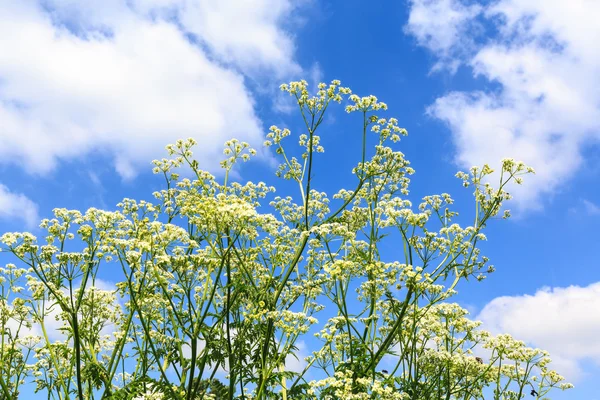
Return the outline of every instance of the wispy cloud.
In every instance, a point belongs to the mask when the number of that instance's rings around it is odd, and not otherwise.
[[[582,149],[587,143],[600,138],[600,56],[595,38],[600,37],[600,27],[593,16],[600,14],[600,3],[581,0],[568,2],[553,0],[501,0],[487,5],[457,0],[413,0],[407,31],[417,38],[418,43],[430,49],[442,63],[453,69],[462,64],[470,69],[475,77],[482,77],[495,84],[490,91],[451,92],[437,99],[428,110],[431,115],[447,123],[452,133],[457,150],[456,162],[466,167],[487,162],[496,163],[505,156],[521,159],[535,168],[537,173],[526,185],[513,189],[520,209],[535,209],[543,206],[543,197],[561,189],[563,183],[576,173],[583,161]],[[482,20],[488,27],[485,33],[495,32],[491,37],[481,35],[481,25]],[[445,19],[435,18],[443,13],[449,10]]]
[[[596,216],[600,215],[600,206],[588,200],[582,200],[582,201],[585,212],[589,215]]]
[[[585,199],[579,199],[576,203],[568,209],[569,214],[573,215],[582,216],[600,216],[600,206],[593,202],[589,200]]]

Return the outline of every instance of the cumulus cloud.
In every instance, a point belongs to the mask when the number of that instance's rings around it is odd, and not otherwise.
[[[280,27],[284,22],[282,16],[290,16],[294,8],[293,2],[278,0],[260,0],[248,2],[241,2],[237,0],[203,1],[183,2],[179,1],[178,14],[183,25],[187,31],[194,34],[204,43],[222,60],[233,63],[246,71],[255,71],[266,67],[281,77],[286,73],[294,73],[299,71],[299,67],[293,60],[294,46],[291,35],[284,32]]]
[[[600,314],[595,311],[600,309],[600,281],[586,287],[572,286],[561,288],[542,288],[533,295],[497,297],[485,306],[476,318],[483,322],[483,327],[495,333],[509,333],[518,339],[549,351],[553,361],[552,366],[569,380],[578,380],[586,375],[581,364],[586,361],[591,361],[600,365]]]
[[[254,111],[254,100],[244,81],[261,73],[269,72],[273,76],[283,76],[299,70],[293,59],[293,40],[282,28],[282,21],[293,9],[290,0],[265,0],[239,7],[205,0],[96,0],[84,2],[71,0],[0,2],[0,48],[0,158],[0,162],[18,165],[33,173],[48,173],[60,160],[85,158],[86,154],[99,151],[114,159],[115,168],[125,178],[132,178],[142,168],[150,168],[149,160],[164,156],[164,146],[180,138],[195,137],[200,143],[196,151],[203,167],[215,168],[225,140],[234,137],[258,145],[262,142],[263,128]]]
[[[6,186],[0,184],[0,219],[19,219],[26,223],[27,227],[30,229],[36,226],[39,221],[37,204],[24,195],[23,194],[11,192]]]
[[[563,183],[575,174],[583,163],[582,147],[600,139],[600,57],[595,43],[600,36],[600,27],[592,16],[600,14],[600,3],[586,0],[577,0],[567,3],[556,0],[500,0],[487,5],[476,5],[458,0],[413,0],[407,31],[416,37],[419,44],[428,48],[443,62],[453,68],[462,63],[477,77],[483,77],[491,83],[491,90],[470,92],[459,91],[448,93],[437,99],[428,109],[429,114],[447,123],[452,133],[457,150],[456,162],[465,167],[486,162],[499,164],[500,158],[509,157],[521,159],[536,169],[537,174],[522,187],[515,188],[516,200],[521,209],[541,208],[543,196],[561,189]],[[477,20],[483,20],[488,26],[488,36],[480,35]],[[448,19],[435,19],[441,10],[450,10]]]
[[[441,60],[432,68],[436,70],[447,67],[455,71],[459,64],[457,57],[475,44],[466,34],[471,29],[477,29],[475,18],[483,8],[478,4],[467,5],[455,0],[410,0],[410,12],[408,21],[405,27],[405,32],[415,37],[420,45],[428,48],[437,54]]]

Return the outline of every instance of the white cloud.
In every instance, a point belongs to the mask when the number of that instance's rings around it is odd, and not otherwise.
[[[306,343],[301,340],[295,343],[296,349],[293,354],[288,354],[286,357],[284,362],[286,371],[290,371],[298,373],[302,373],[308,363],[304,359],[309,356]]]
[[[39,223],[38,208],[37,204],[24,195],[23,194],[11,192],[6,186],[0,184],[0,219],[19,219],[26,223],[28,229],[34,228]]]
[[[583,162],[582,149],[585,144],[600,139],[600,53],[596,51],[600,28],[593,16],[600,14],[600,2],[578,0],[567,3],[556,0],[501,0],[483,8],[468,6],[457,0],[413,1],[408,31],[417,37],[420,44],[429,48],[444,62],[453,67],[462,62],[472,70],[474,76],[483,77],[494,84],[494,89],[484,92],[452,92],[438,98],[428,110],[431,115],[447,123],[452,132],[457,149],[456,162],[465,167],[488,162],[498,165],[501,158],[510,157],[521,159],[536,169],[537,175],[528,179],[524,186],[515,189],[516,201],[521,209],[541,207],[543,196],[561,189],[563,183],[574,175]],[[478,37],[479,30],[462,28],[476,25],[476,18],[483,18],[498,32],[494,37]],[[448,23],[436,21],[437,10],[451,8],[456,15]]]
[[[585,199],[579,199],[576,204],[569,208],[568,212],[573,215],[586,216],[600,216],[600,206],[593,202],[589,200]]]
[[[61,318],[62,311],[58,304],[46,305],[45,311],[44,324],[50,342],[66,340],[67,336],[62,329],[68,326],[68,322]],[[86,291],[90,291],[93,287],[99,291],[115,293],[117,289],[115,283],[96,278],[93,285],[90,282],[86,287]],[[115,332],[116,327],[112,323],[107,323],[100,331],[100,336],[111,335]],[[34,323],[32,331],[34,335],[42,337],[43,333],[40,323]],[[122,302],[118,299],[111,309],[119,308],[123,306]],[[74,286],[74,290],[80,289],[81,281]],[[68,291],[65,287],[63,290],[68,296]]]
[[[46,302],[44,310],[44,330],[39,322],[33,322],[30,328],[21,324],[13,318],[10,318],[7,325],[13,335],[17,335],[21,338],[30,335],[43,338],[45,329],[49,342],[62,341],[68,339],[63,328],[68,327],[68,322],[63,319],[61,308],[57,303],[50,302]],[[94,285],[88,284],[87,289],[95,288],[101,291],[114,292],[117,290],[114,283],[95,278]],[[100,331],[100,336],[111,335],[115,332],[115,326],[112,324],[107,324]],[[121,302],[117,300],[115,307],[122,307]],[[79,289],[81,281],[73,289]],[[68,295],[68,290],[64,287],[63,291]]]
[[[470,29],[478,29],[474,19],[481,11],[482,7],[476,4],[466,5],[456,0],[410,0],[410,13],[408,21],[405,27],[405,32],[414,36],[420,45],[428,48],[437,54],[442,59],[434,65],[434,70],[440,69],[446,66],[455,71],[458,66],[458,62],[455,58],[475,44],[466,34]]]
[[[165,155],[164,146],[179,138],[195,137],[201,143],[196,150],[198,159],[214,169],[220,156],[223,142],[232,137],[260,145],[263,128],[254,111],[254,100],[244,84],[245,76],[269,71],[272,76],[282,76],[299,70],[293,59],[293,41],[282,28],[282,21],[294,9],[288,0],[266,0],[235,7],[204,0],[107,0],[99,1],[53,0],[43,1],[44,7],[34,0],[18,2],[0,2],[0,49],[0,158],[0,162],[16,164],[34,173],[46,173],[52,170],[60,159],[83,159],[90,151],[101,151],[114,158],[115,169],[125,178],[131,178],[142,168],[149,169],[151,160]],[[197,42],[189,39],[193,33]]]
[[[582,363],[587,360],[600,364],[600,314],[596,311],[600,309],[600,282],[585,287],[571,286],[564,288],[544,288],[531,295],[498,297],[486,305],[475,319],[483,321],[483,327],[495,333],[510,333],[516,338],[549,351],[553,361],[552,366],[569,380],[580,380],[585,374],[582,368]]]
[[[584,199],[582,202],[586,213],[589,215],[595,216],[600,215],[600,206],[599,206],[592,202]]]
[[[209,1],[199,1],[183,2],[179,9],[179,16],[184,27],[191,33],[195,34],[221,59],[227,62],[232,62],[246,70],[253,70],[266,67],[274,71],[280,76],[285,73],[299,72],[299,68],[293,61],[294,46],[291,36],[280,28],[286,21],[294,9],[293,1],[271,0],[261,0],[247,1],[231,0]]]

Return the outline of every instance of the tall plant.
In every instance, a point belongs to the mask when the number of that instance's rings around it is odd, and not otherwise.
[[[456,174],[476,195],[473,224],[464,228],[455,221],[450,194],[427,196],[416,209],[408,199],[409,176],[414,172],[402,153],[392,148],[406,132],[395,119],[377,116],[388,107],[373,96],[359,97],[336,81],[319,85],[316,95],[310,95],[305,80],[281,86],[297,103],[306,133],[296,136],[297,147],[291,147],[291,130],[271,127],[265,143],[281,161],[275,175],[296,184],[298,196],[274,197],[275,188],[262,183],[241,183],[230,180],[233,167],[257,153],[246,144],[233,139],[226,143],[222,180],[200,169],[191,152],[196,141],[189,139],[166,147],[171,158],[154,161],[154,173],[164,175],[166,188],[154,194],[155,202],[122,200],[117,211],[55,209],[54,218],[40,223],[46,237],[42,244],[30,233],[6,233],[0,238],[3,252],[11,253],[16,262],[0,269],[0,335],[0,399],[16,399],[24,385],[36,384],[36,390],[53,399],[251,399],[520,399],[528,395],[544,399],[552,388],[569,388],[562,377],[548,368],[548,354],[505,335],[494,336],[480,328],[459,305],[450,302],[460,281],[473,277],[482,280],[493,268],[477,247],[487,223],[501,212],[503,202],[510,198],[505,185],[533,171],[520,162],[503,159],[497,188],[488,183],[493,170],[487,165]],[[318,134],[329,106],[345,101],[347,113],[359,113],[361,150],[354,170],[356,185],[330,196],[314,189],[315,159],[324,151]],[[312,350],[299,369],[290,367],[301,345]],[[113,290],[101,281],[108,273],[122,277]],[[192,178],[181,178],[176,169],[190,168]]]

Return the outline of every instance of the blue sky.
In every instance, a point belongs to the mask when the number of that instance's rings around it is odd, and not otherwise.
[[[600,13],[600,3],[586,0],[498,0],[494,1],[432,0],[365,1],[271,0],[239,1],[171,0],[23,0],[18,2],[0,1],[0,181],[0,231],[35,229],[39,218],[50,216],[52,208],[111,208],[123,197],[149,198],[162,182],[151,174],[150,160],[164,156],[164,146],[179,138],[195,137],[200,144],[195,152],[204,167],[217,173],[223,142],[233,136],[260,146],[270,125],[299,127],[287,98],[277,91],[278,84],[301,77],[313,82],[337,79],[360,95],[376,94],[410,133],[399,145],[416,170],[412,183],[412,202],[427,194],[449,192],[457,199],[458,210],[468,217],[473,199],[453,175],[458,170],[486,162],[497,164],[502,157],[520,158],[535,168],[537,174],[515,190],[512,208],[515,219],[490,225],[485,251],[498,270],[483,283],[464,285],[459,298],[491,330],[506,332],[552,352],[557,366],[578,388],[552,398],[589,400],[597,396],[594,377],[600,374],[600,269],[594,253],[598,246],[597,226],[600,221],[600,54],[597,50],[600,32],[595,19]],[[332,192],[353,182],[347,172],[355,162],[358,145],[356,120],[338,109],[325,124],[322,136],[328,156],[317,167],[318,189]],[[240,171],[240,179],[260,180],[274,171],[266,154]]]

